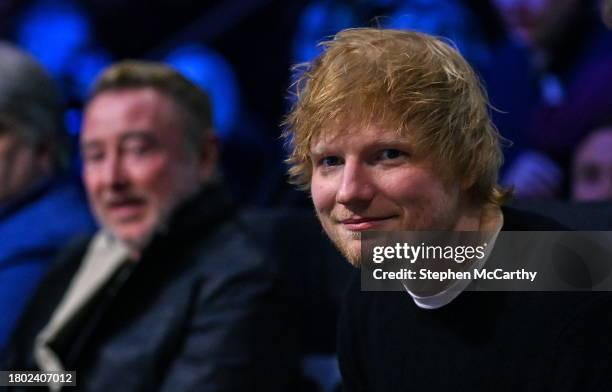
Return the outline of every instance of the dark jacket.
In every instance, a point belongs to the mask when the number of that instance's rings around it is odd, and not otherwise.
[[[288,308],[276,277],[262,252],[243,229],[223,188],[215,185],[205,188],[198,197],[182,206],[173,216],[165,233],[156,236],[126,279],[96,301],[84,317],[55,345],[67,370],[76,370],[79,391],[292,391],[297,367],[295,339],[285,317]],[[9,361],[3,369],[37,369],[31,352],[35,336],[44,326],[63,295],[85,252],[84,242],[69,252],[44,280],[13,336]]]
[[[340,323],[339,342],[339,356],[344,385],[346,392],[365,391],[371,392],[442,391],[608,391],[612,388],[612,297],[608,292],[463,292],[449,304],[434,310],[418,308],[407,292],[361,292],[358,273],[347,294]],[[504,230],[515,231],[563,230],[561,226],[544,217],[511,209],[504,209]]]

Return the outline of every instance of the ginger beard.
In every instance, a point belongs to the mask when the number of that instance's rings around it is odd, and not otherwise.
[[[452,230],[455,226],[459,218],[458,199],[442,197],[436,200],[430,200],[426,208],[416,206],[422,201],[415,200],[414,208],[417,208],[412,215],[407,216],[393,224],[386,226],[382,226],[375,230],[384,231],[412,231],[435,230]],[[353,231],[344,229],[341,223],[334,223],[338,219],[329,219],[324,212],[317,211],[317,215],[325,232],[336,247],[347,260],[351,264],[356,267],[362,266],[361,251],[361,238],[362,231]]]

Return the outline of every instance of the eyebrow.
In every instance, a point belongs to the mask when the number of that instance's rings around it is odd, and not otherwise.
[[[383,138],[374,141],[370,144],[366,146],[366,149],[375,149],[388,147],[399,146],[406,148],[414,149],[414,143],[406,139],[390,138]],[[318,143],[310,149],[309,153],[315,155],[319,155],[324,153],[329,150],[333,150],[335,148],[328,143]]]
[[[327,145],[320,146],[322,145],[317,144],[317,146],[313,147],[310,148],[309,154],[314,155],[319,155],[323,153],[327,150]]]
[[[103,144],[100,140],[94,139],[95,140],[82,141],[79,146],[81,151],[89,150],[95,148],[99,148]]]
[[[151,132],[143,130],[134,130],[126,132],[120,136],[119,141],[120,144],[130,140],[137,140],[154,141],[158,140],[157,136]]]
[[[142,129],[138,129],[125,132],[119,136],[119,143],[122,143],[128,140],[138,139],[151,140],[149,141],[157,140],[157,137],[149,131]],[[87,148],[91,148],[104,143],[98,138],[94,138],[90,140],[83,140],[80,144],[81,149]]]

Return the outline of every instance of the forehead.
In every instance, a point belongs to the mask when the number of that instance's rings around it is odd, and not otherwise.
[[[93,99],[86,108],[82,137],[86,139],[94,137],[111,136],[118,133],[137,130],[142,131],[161,131],[169,127],[174,129],[179,123],[179,110],[171,98],[151,88],[113,90],[102,92]]]
[[[324,127],[318,135],[314,137],[310,144],[310,151],[314,153],[331,148],[340,148],[353,149],[366,148],[370,146],[393,143],[412,144],[414,137],[408,132],[404,132],[379,124],[364,124],[357,122],[349,122],[339,123],[340,122]]]

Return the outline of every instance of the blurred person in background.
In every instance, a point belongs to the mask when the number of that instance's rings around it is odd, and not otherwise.
[[[515,187],[516,198],[552,199],[560,197],[567,193],[569,167],[574,148],[590,124],[597,122],[600,116],[612,107],[612,75],[609,71],[612,67],[612,34],[603,28],[594,1],[565,0],[492,0],[508,31],[508,37],[495,48],[492,65],[483,72],[492,105],[498,110],[493,113],[494,120],[502,135],[511,140],[515,145],[506,152],[507,164],[503,172],[502,184]]]
[[[612,0],[600,0],[601,13],[604,23],[608,28],[612,28]]]
[[[91,207],[102,228],[96,235],[71,249],[42,283],[12,339],[6,369],[73,370],[77,372],[79,389],[85,391],[183,391],[204,389],[208,391],[276,391],[299,390],[295,384],[297,366],[292,328],[285,325],[287,310],[276,276],[266,262],[266,256],[237,217],[236,210],[222,178],[217,173],[218,151],[208,96],[182,75],[165,65],[145,62],[122,62],[108,68],[100,77],[86,106],[81,142],[84,180]]]
[[[596,201],[612,201],[612,124],[609,120],[605,125],[598,127],[590,132],[586,136],[577,147],[573,158],[571,191],[573,200],[589,202]],[[601,18],[608,28],[612,28],[612,0],[601,0]],[[612,114],[612,107],[608,111]]]
[[[572,199],[576,201],[612,201],[612,125],[606,125],[598,128],[589,133],[585,138],[578,146],[573,160],[572,173]]]
[[[441,2],[437,0],[408,0],[401,3],[388,18],[382,18],[384,28],[413,30],[445,38],[451,41],[471,65],[477,69],[491,62],[491,56],[483,25],[464,0],[453,0]]]
[[[3,348],[23,308],[45,272],[59,251],[73,236],[90,234],[94,229],[94,224],[86,204],[83,192],[77,180],[68,174],[69,153],[62,119],[63,114],[61,101],[53,80],[35,60],[23,51],[6,43],[0,43],[0,238],[2,242],[0,249],[0,352]]]
[[[612,124],[608,121],[605,125],[597,127],[586,135],[576,149],[572,162],[572,172],[571,191],[573,200],[582,202],[605,201],[612,201]],[[600,3],[602,20],[608,28],[612,28],[612,0],[601,0]],[[612,108],[608,108],[611,114]]]

